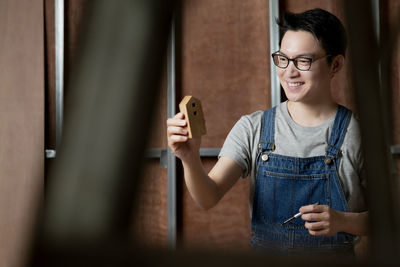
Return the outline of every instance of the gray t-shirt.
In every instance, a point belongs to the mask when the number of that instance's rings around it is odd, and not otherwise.
[[[287,101],[277,105],[275,123],[275,142],[276,148],[273,153],[282,155],[302,158],[325,155],[325,150],[329,139],[335,116],[330,118],[320,125],[313,127],[307,127],[301,126],[292,120],[287,109]],[[363,160],[359,127],[358,122],[353,114],[351,119],[341,148],[343,156],[338,167],[339,176],[342,186],[350,211],[355,212],[359,212],[367,210],[364,194],[366,186],[365,175],[362,175],[362,170]],[[263,111],[257,111],[249,115],[242,116],[240,120],[236,123],[230,132],[220,152],[219,157],[229,157],[238,163],[243,169],[242,178],[247,177],[250,173],[251,177],[250,195],[249,200],[251,212],[254,194],[256,175],[256,164],[257,146],[260,138],[261,122]]]

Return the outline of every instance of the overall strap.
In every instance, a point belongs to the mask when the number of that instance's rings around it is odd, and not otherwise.
[[[343,106],[339,105],[331,133],[329,142],[326,149],[326,155],[328,162],[331,159],[339,157],[341,153],[341,147],[343,143],[351,117],[352,112]]]
[[[262,118],[260,140],[259,145],[259,149],[262,151],[270,151],[275,149],[274,138],[275,118],[276,110],[276,106],[272,108],[265,111],[264,112]]]

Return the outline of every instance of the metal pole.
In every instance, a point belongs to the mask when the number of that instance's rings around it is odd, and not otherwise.
[[[279,17],[279,0],[269,0],[269,18],[270,40],[270,54],[279,50],[279,29],[276,23],[275,19]],[[272,60],[270,60],[270,76],[271,106],[277,106],[281,101],[281,96],[280,83],[276,73],[276,68]]]
[[[380,0],[371,0],[373,12],[374,27],[376,38],[379,45],[380,35]]]
[[[55,3],[55,56],[56,62],[55,66],[56,84],[56,150],[59,146],[61,141],[63,118],[63,108],[64,74],[64,0],[56,0]]]
[[[167,175],[168,179],[167,184],[167,232],[168,246],[171,248],[176,248],[177,234],[177,189],[176,183],[177,177],[176,162],[176,157],[168,146],[167,159]],[[173,20],[172,22],[169,45],[168,49],[167,64],[168,81],[167,92],[167,116],[172,117],[176,114],[176,98],[175,75],[175,24]]]
[[[373,17],[374,25],[374,30],[378,46],[379,48],[381,44],[380,39],[380,0],[371,0],[372,13]],[[381,60],[379,57],[378,64],[378,72],[379,84],[381,89],[382,99],[384,101],[386,97],[382,89],[382,65]]]

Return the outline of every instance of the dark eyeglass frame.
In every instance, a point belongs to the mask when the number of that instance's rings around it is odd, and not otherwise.
[[[298,70],[303,71],[309,71],[311,67],[312,63],[318,60],[326,57],[330,57],[332,55],[327,54],[323,56],[315,58],[312,58],[301,56],[296,57],[292,59],[280,53],[280,51],[277,51],[273,53],[272,52],[271,56],[274,63],[277,67],[284,69],[286,69],[290,63],[290,61],[292,61],[294,65]],[[278,66],[274,58],[278,56],[283,57],[288,60],[286,66]],[[307,60],[309,61],[309,65],[308,68],[304,69],[298,67],[298,60],[300,59]]]

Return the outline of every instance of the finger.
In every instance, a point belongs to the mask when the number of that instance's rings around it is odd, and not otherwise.
[[[173,117],[175,118],[169,118],[167,121],[167,126],[186,126],[186,120],[177,118]]]
[[[174,118],[178,119],[182,119],[186,116],[183,115],[185,114],[180,112],[178,113],[174,116]]]
[[[185,118],[185,114],[181,112],[180,112],[176,114],[175,115],[173,118],[173,119],[182,120]]]
[[[187,136],[177,135],[172,135],[170,138],[171,144],[183,142],[185,142],[189,139],[188,138]]]
[[[310,230],[309,229],[309,234],[315,236],[329,236],[329,231],[326,229],[318,231]]]
[[[307,222],[306,221],[305,226],[308,230],[316,231],[320,231],[324,229],[328,229],[329,228],[329,224],[326,222],[317,222],[311,223]]]
[[[325,213],[306,213],[301,216],[302,220],[307,221],[321,221],[326,220],[326,216],[327,217]]]
[[[301,207],[299,210],[301,213],[318,212],[323,212],[328,210],[329,208],[329,206],[325,205],[311,204],[313,205],[309,205]]]
[[[188,133],[187,128],[185,127],[179,127],[173,126],[169,126],[167,129],[168,136],[177,135],[187,135]]]

